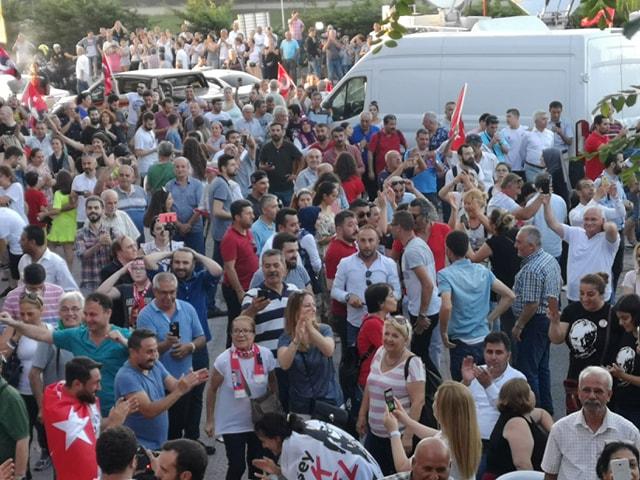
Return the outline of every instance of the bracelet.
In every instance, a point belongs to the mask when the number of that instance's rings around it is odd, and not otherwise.
[[[401,432],[400,434],[399,430],[395,430],[391,432],[390,431],[389,436],[390,438],[399,437],[401,437]]]
[[[190,344],[192,348],[192,353],[195,352],[196,348],[195,344],[194,342],[190,342]]]

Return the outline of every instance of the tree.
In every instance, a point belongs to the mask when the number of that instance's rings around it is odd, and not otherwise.
[[[222,29],[229,29],[233,21],[234,17],[232,10],[233,4],[231,0],[223,2],[217,5],[213,0],[187,0],[185,11],[173,10],[177,15],[191,24],[192,31],[199,31],[206,35],[211,30],[218,32]]]

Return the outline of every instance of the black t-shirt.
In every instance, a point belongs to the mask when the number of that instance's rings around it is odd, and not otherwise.
[[[635,376],[640,376],[640,359],[637,352],[637,339],[630,333],[625,332],[620,335],[617,342],[612,349],[612,354],[615,355],[611,360],[619,365],[628,374]],[[619,407],[630,408],[636,410],[640,409],[640,387],[635,386],[627,382],[616,379],[614,389],[614,398],[615,406]]]
[[[565,341],[570,350],[568,378],[576,381],[581,371],[588,366],[600,365],[607,362],[606,353],[607,331],[609,327],[609,345],[615,345],[620,335],[620,327],[615,319],[610,327],[609,320],[610,303],[605,303],[602,309],[595,312],[586,311],[580,302],[569,304],[562,312],[560,321],[570,324]]]
[[[81,137],[80,141],[85,145],[89,145],[92,143],[93,135],[101,130],[100,126],[95,127],[92,125],[87,125],[82,131]]]
[[[120,312],[119,319],[124,323],[121,325],[117,325],[126,328],[135,328],[136,321],[141,309],[136,304],[134,296],[134,285],[130,283],[117,285],[115,288],[119,290],[121,296],[120,299]],[[143,296],[145,306],[149,304],[154,298],[152,289],[150,286]]]
[[[278,150],[272,142],[265,143],[260,153],[259,163],[270,163],[275,167],[274,170],[267,172],[270,184],[270,191],[275,192],[283,192],[293,189],[293,182],[286,179],[286,176],[292,174],[294,163],[302,157],[301,153],[291,142],[284,140],[282,145]]]
[[[521,263],[521,259],[518,255],[514,244],[516,235],[519,230],[513,229],[504,234],[492,236],[485,240],[492,251],[491,261],[492,271],[497,279],[504,283],[508,288],[513,288],[515,277],[520,268]],[[495,295],[492,291],[492,300],[495,300]]]

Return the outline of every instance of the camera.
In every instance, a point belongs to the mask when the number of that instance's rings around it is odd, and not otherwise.
[[[133,478],[137,480],[151,480],[155,478],[155,475],[151,467],[151,463],[149,458],[144,448],[139,445],[136,451],[135,457],[136,459],[136,469],[134,473]]]

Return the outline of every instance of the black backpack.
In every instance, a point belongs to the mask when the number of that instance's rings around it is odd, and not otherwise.
[[[310,258],[308,253],[300,244],[299,253],[302,260],[302,263],[310,278],[312,289],[314,294],[318,294],[322,292],[322,286],[320,280],[318,276],[314,271],[312,267]],[[301,229],[298,236],[298,242],[306,235],[310,233],[304,229]]]
[[[436,391],[442,383],[442,379],[439,373],[432,371],[423,364],[426,372],[425,387],[425,402],[420,417],[419,422],[422,424],[435,429],[439,428],[433,412],[433,403]],[[404,375],[405,381],[408,379],[410,360],[415,357],[420,358],[416,355],[412,355],[406,359],[404,370]]]

